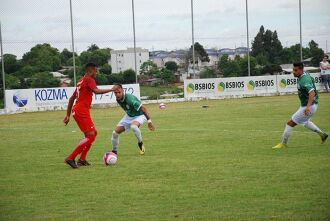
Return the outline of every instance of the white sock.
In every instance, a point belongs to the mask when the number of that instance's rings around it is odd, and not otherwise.
[[[133,131],[139,143],[143,142],[142,141],[142,135],[140,130],[138,126],[133,124],[132,123],[131,128]]]
[[[119,142],[119,134],[114,131],[113,130],[112,137],[112,141],[111,139],[112,143],[112,149],[113,151],[117,151]]]
[[[288,125],[286,125],[282,138],[282,143],[286,145],[287,145],[288,141],[289,138],[292,133],[293,129],[294,128]]]
[[[303,126],[309,129],[314,132],[319,134],[323,132],[313,123],[314,122],[309,121]]]

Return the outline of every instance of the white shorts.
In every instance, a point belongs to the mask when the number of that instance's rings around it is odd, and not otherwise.
[[[318,105],[316,104],[315,104],[311,106],[310,110],[311,114],[307,116],[304,112],[306,108],[307,107],[300,107],[292,116],[291,120],[297,124],[301,124],[303,125],[307,123],[315,113],[317,110]]]
[[[117,125],[117,126],[121,126],[124,127],[126,132],[130,130],[131,125],[134,121],[139,122],[140,125],[142,125],[147,122],[147,120],[145,116],[146,115],[142,115],[135,117],[131,117],[127,115],[125,115],[120,121]]]

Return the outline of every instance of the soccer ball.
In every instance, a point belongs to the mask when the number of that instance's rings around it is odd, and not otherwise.
[[[162,103],[160,103],[159,106],[160,109],[165,109],[166,108],[166,104]]]
[[[111,165],[115,165],[117,161],[117,155],[115,153],[111,152],[108,152],[104,154],[103,160],[106,166]]]

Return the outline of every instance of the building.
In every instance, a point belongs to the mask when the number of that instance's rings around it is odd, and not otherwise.
[[[135,65],[134,48],[129,48],[126,50],[112,50],[111,53],[111,60],[112,72],[115,73],[119,73],[129,69],[135,70]],[[138,75],[140,71],[140,66],[145,62],[149,60],[149,53],[148,49],[136,48],[136,53],[137,69]]]

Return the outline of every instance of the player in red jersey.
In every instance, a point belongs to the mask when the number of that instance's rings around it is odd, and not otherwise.
[[[88,166],[90,165],[86,159],[86,156],[92,145],[97,135],[96,129],[90,115],[90,105],[91,107],[93,93],[98,94],[104,94],[112,91],[112,89],[98,89],[96,85],[95,79],[97,72],[97,66],[91,62],[86,65],[86,73],[82,79],[78,82],[75,90],[72,96],[70,97],[67,109],[67,113],[63,121],[66,126],[69,122],[71,113],[71,111],[73,116],[81,131],[84,133],[85,137],[76,147],[70,155],[65,159],[65,163],[66,163],[74,169],[78,168],[78,166]],[[75,159],[80,153],[80,157],[76,165]],[[73,107],[74,101],[76,101],[75,105]]]

